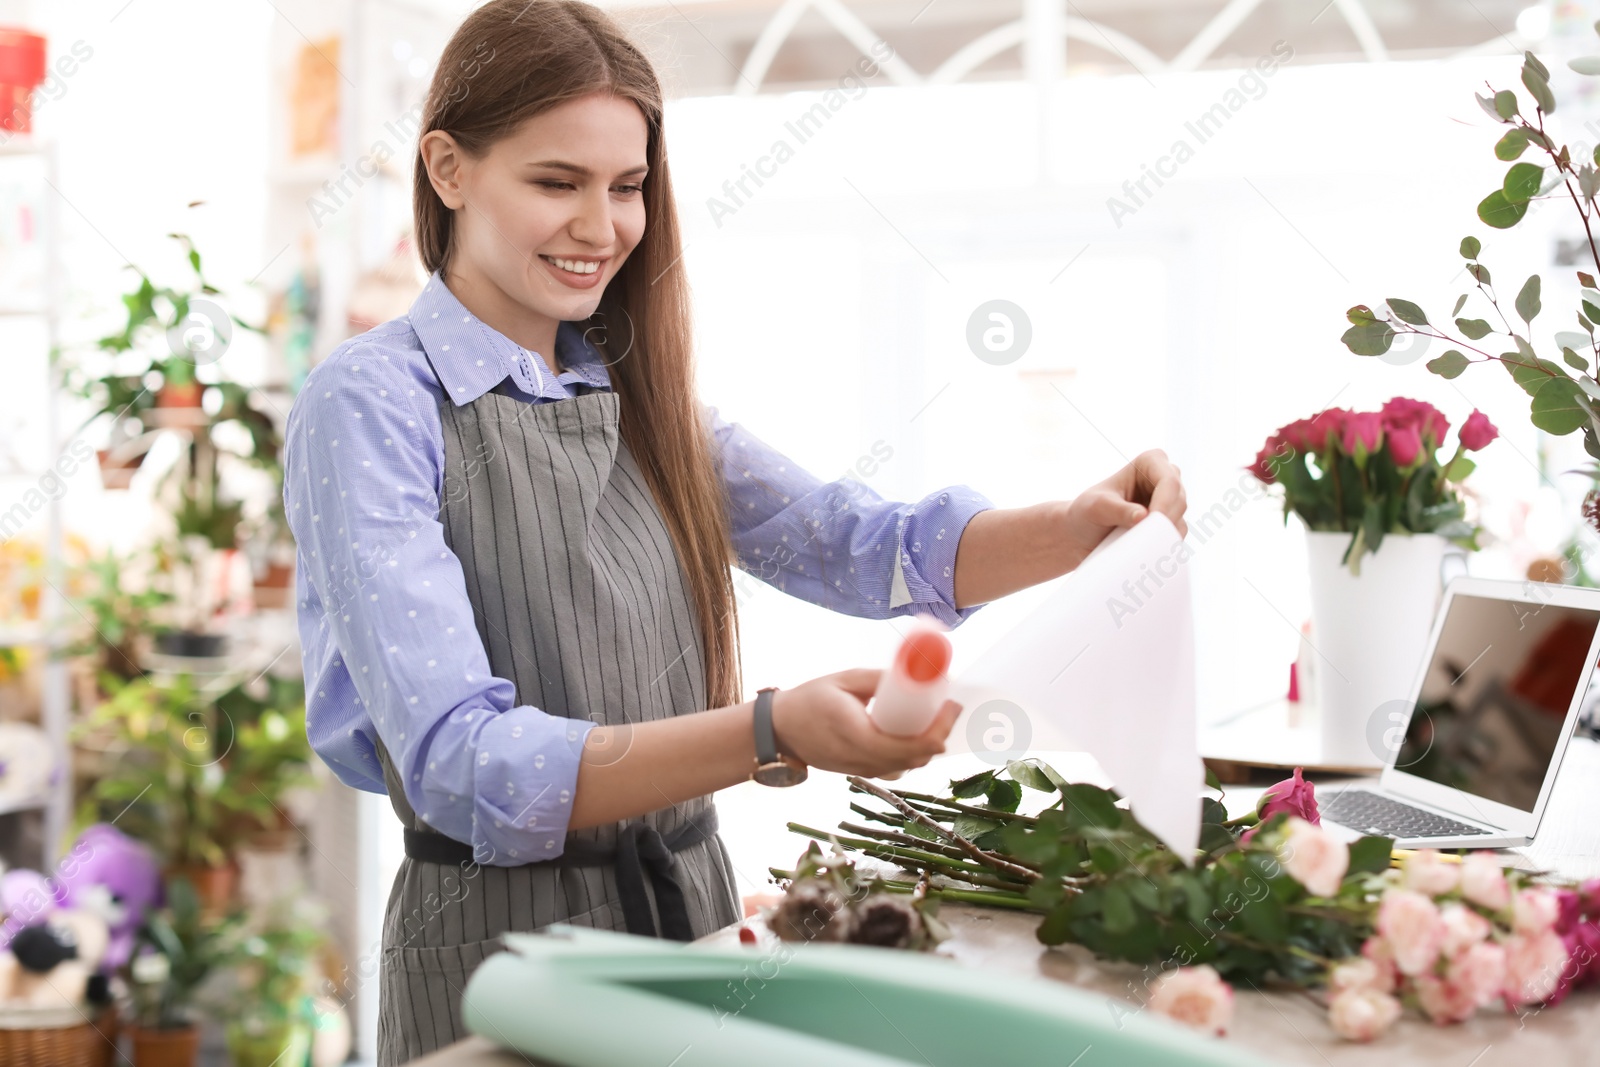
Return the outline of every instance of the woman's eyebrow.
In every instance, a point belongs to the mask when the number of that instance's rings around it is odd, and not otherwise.
[[[590,169],[574,163],[555,160],[531,161],[526,165],[547,168],[569,172],[587,178],[593,174]],[[648,166],[642,164],[622,172],[617,177],[627,177],[644,173],[648,170]]]

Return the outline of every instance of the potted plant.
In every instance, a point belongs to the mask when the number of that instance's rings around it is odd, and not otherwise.
[[[88,632],[64,648],[62,655],[69,657],[91,657],[96,670],[126,681],[141,675],[137,642],[140,635],[157,629],[153,614],[172,599],[168,593],[150,587],[139,571],[140,558],[136,554],[120,555],[108,549],[102,556],[88,560],[79,566],[76,584],[86,590],[72,600],[79,618],[88,623]]]
[[[222,960],[228,932],[242,920],[238,911],[216,920],[206,914],[191,882],[180,876],[166,882],[166,906],[147,915],[139,933],[139,948],[128,966],[134,1017],[131,1029],[135,1067],[190,1067],[196,1060],[200,1032],[195,1007],[197,991]]]
[[[1442,591],[1445,556],[1452,546],[1475,551],[1479,527],[1466,519],[1460,484],[1475,468],[1469,453],[1486,447],[1498,433],[1481,412],[1473,411],[1458,432],[1458,444],[1447,456],[1441,450],[1451,424],[1430,404],[1396,396],[1375,413],[1332,409],[1282,426],[1271,435],[1249,469],[1263,483],[1282,486],[1285,523],[1292,512],[1306,528],[1315,648],[1333,669],[1317,671],[1317,702],[1321,713],[1324,764],[1366,768],[1382,762],[1384,753],[1368,736],[1369,721],[1388,702],[1405,699]]]
[[[315,953],[325,940],[319,913],[302,898],[295,897],[259,910],[253,920],[230,932],[225,958],[236,982],[221,1002],[227,1021],[224,1036],[235,1067],[271,1067],[275,1065],[304,1063],[309,1053],[316,1017],[312,997]]]
[[[78,813],[82,825],[116,816],[120,828],[154,848],[169,876],[182,875],[192,883],[209,913],[220,914],[234,898],[238,869],[232,853],[240,823],[250,821],[252,800],[242,795],[230,779],[224,758],[233,745],[233,724],[195,686],[189,675],[179,675],[168,685],[157,684],[148,676],[122,683],[110,676],[103,678],[110,696],[73,729],[76,740],[101,747],[106,771],[92,786]]]
[[[279,676],[268,673],[238,686],[219,697],[216,702],[220,714],[232,727],[232,744],[226,758],[226,780],[236,797],[230,838],[242,845],[267,850],[283,850],[299,835],[288,809],[293,806],[288,799],[294,790],[311,785],[313,754],[307,737],[304,681],[298,674]]]
[[[1535,200],[1570,201],[1585,234],[1593,271],[1575,270],[1572,278],[1557,281],[1573,315],[1559,324],[1579,327],[1553,330],[1548,340],[1535,335],[1532,324],[1544,309],[1544,286],[1539,273],[1527,277],[1510,303],[1504,300],[1481,256],[1482,244],[1476,236],[1463,238],[1459,250],[1474,286],[1458,298],[1449,316],[1435,321],[1415,302],[1392,297],[1376,310],[1360,304],[1346,312],[1350,325],[1341,340],[1356,355],[1381,356],[1389,352],[1397,335],[1414,334],[1452,346],[1425,365],[1433,373],[1452,380],[1473,364],[1499,363],[1530,398],[1530,419],[1538,429],[1558,437],[1580,431],[1587,455],[1600,461],[1600,337],[1600,284],[1600,245],[1595,237],[1597,202],[1600,192],[1600,147],[1589,157],[1558,143],[1545,128],[1545,117],[1557,110],[1548,67],[1528,51],[1520,74],[1526,99],[1510,88],[1477,95],[1479,105],[1493,122],[1505,128],[1492,149],[1498,161],[1510,164],[1500,185],[1478,204],[1477,217],[1493,229],[1510,229],[1526,218]],[[1600,488],[1591,487],[1584,501],[1584,518],[1600,531]],[[1567,64],[1580,75],[1600,76],[1600,57],[1580,57]],[[1600,465],[1590,465],[1581,472],[1600,483]]]

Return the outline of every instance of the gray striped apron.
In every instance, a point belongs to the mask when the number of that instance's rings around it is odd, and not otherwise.
[[[514,681],[517,701],[562,716],[618,727],[702,710],[706,697],[694,607],[668,531],[643,476],[619,432],[619,395],[580,384],[580,396],[536,405],[491,391],[463,407],[441,400],[446,477],[440,515],[446,542],[461,560],[476,624],[495,675]],[[383,928],[377,1058],[379,1067],[406,1062],[465,1037],[459,1004],[467,979],[507,931],[534,931],[556,921],[605,929],[634,929],[644,900],[652,923],[687,911],[689,935],[697,938],[741,918],[733,868],[721,836],[696,833],[714,811],[707,795],[623,822],[571,831],[558,860],[512,866],[403,859],[391,891]],[[407,831],[431,831],[410,808],[389,755],[379,742],[379,754],[392,807]],[[616,853],[618,844],[650,854],[652,877],[640,879],[638,864],[584,862],[583,856]],[[683,894],[659,891],[656,872],[665,865]],[[699,842],[662,856],[674,835]]]

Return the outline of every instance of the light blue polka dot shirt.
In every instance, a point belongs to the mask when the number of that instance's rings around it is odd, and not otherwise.
[[[556,341],[558,376],[540,358],[472,316],[435,273],[406,314],[346,341],[311,371],[289,414],[284,454],[286,511],[299,548],[296,587],[310,744],[346,785],[386,793],[374,741],[381,737],[403,781],[408,803],[428,824],[507,866],[561,854],[584,740],[596,724],[517,704],[513,683],[492,673],[474,618],[460,561],[445,543],[439,512],[445,463],[440,404],[464,405],[493,390],[533,404],[578,396],[578,384],[611,389],[602,356],[576,322],[561,322]],[[788,594],[845,614],[878,619],[926,612],[955,627],[983,605],[956,610],[953,591],[956,548],[967,521],[995,504],[967,486],[947,486],[911,504],[886,500],[854,476],[824,482],[707,404],[701,407],[720,452],[734,549],[742,569]]]

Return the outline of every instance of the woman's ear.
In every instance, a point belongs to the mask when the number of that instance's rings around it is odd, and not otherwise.
[[[419,150],[428,174],[430,183],[445,206],[453,210],[460,209],[466,203],[460,185],[465,154],[459,145],[448,132],[441,130],[431,130],[419,140]]]

